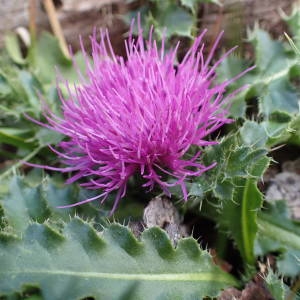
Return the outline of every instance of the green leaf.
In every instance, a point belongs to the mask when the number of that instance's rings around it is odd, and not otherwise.
[[[264,279],[269,292],[270,292],[274,299],[275,300],[285,300],[286,298],[288,288],[284,285],[283,280],[278,278],[278,277],[271,268],[268,268],[267,275]]]
[[[295,116],[289,124],[288,131],[290,133],[289,142],[290,142],[299,146],[300,144],[300,112],[296,117]]]
[[[22,65],[26,64],[26,60],[25,59],[22,55],[21,51],[20,46],[17,35],[13,33],[11,33],[6,35],[5,35],[4,39],[5,47],[11,59],[16,63]]]
[[[273,112],[280,111],[292,114],[298,112],[299,108],[298,98],[298,94],[295,88],[291,84],[287,78],[280,78],[273,80],[266,86],[262,87],[260,96],[259,107],[260,112],[264,114],[270,118]]]
[[[41,107],[38,93],[44,94],[43,87],[37,78],[37,77],[27,70],[23,69],[19,69],[14,66],[10,66],[7,70],[0,70],[0,83],[3,77],[3,85],[7,87],[7,92],[4,87],[3,103],[0,104],[0,109],[4,111],[6,117],[11,115],[15,117],[17,121],[24,120],[24,112],[32,112],[37,119],[40,114]],[[20,124],[16,122],[15,125],[20,127]],[[0,98],[1,96],[1,82],[0,84]],[[24,121],[22,125],[24,127]],[[26,120],[27,123],[30,122]]]
[[[223,202],[223,209],[219,218],[220,223],[230,232],[230,234],[234,239],[243,258],[247,264],[254,265],[255,261],[254,248],[254,243],[257,231],[257,211],[261,208],[263,199],[261,194],[257,187],[256,181],[252,179],[240,179],[235,181],[236,185],[234,190],[233,199]]]
[[[64,137],[63,135],[59,133],[54,131],[47,128],[41,128],[43,127],[39,128],[35,135],[35,137],[38,141],[41,146],[51,145],[52,144],[57,145]]]
[[[249,67],[249,63],[240,57],[236,55],[232,54],[221,62],[219,66],[216,71],[218,75],[218,82],[223,82],[229,78],[233,78],[242,72]],[[248,89],[241,92],[234,97],[231,101],[230,113],[233,117],[237,118],[244,117],[246,112],[247,107],[246,102],[248,91]],[[228,88],[228,92],[232,92],[239,87],[243,86],[243,85],[251,83],[254,80],[250,78],[254,72],[251,72],[241,78],[232,84]]]
[[[279,111],[274,111],[270,116],[269,121],[263,121],[259,123],[252,121],[246,120],[243,125],[240,129],[240,133],[241,137],[245,144],[254,147],[266,147],[270,148],[275,145],[287,141],[291,141],[293,140],[294,144],[299,144],[298,140],[300,129],[299,116],[292,117],[291,115],[285,112]]]
[[[285,13],[281,11],[281,15],[287,24],[293,36],[292,38],[294,39],[298,48],[299,48],[300,44],[300,33],[299,35],[300,29],[300,12],[299,5],[295,5],[294,4],[293,9],[290,15],[286,15]]]
[[[57,208],[60,206],[66,206],[97,196],[101,191],[97,190],[93,191],[82,188],[76,184],[65,185],[63,178],[45,176],[44,172],[40,169],[35,168],[24,177],[18,176],[14,176],[8,178],[8,182],[3,182],[3,187],[0,183],[0,193],[2,188],[4,192],[0,196],[0,209],[2,205],[8,228],[13,230],[20,235],[26,228],[28,223],[33,221],[41,223],[48,219],[52,222],[57,222],[68,221],[71,216],[80,216],[85,219],[87,218],[95,222],[95,227],[106,226],[108,221],[106,219],[111,210],[115,195],[111,195],[103,205],[96,201],[77,206],[66,208]],[[144,205],[142,201],[132,201],[133,196],[129,194],[121,203],[118,210],[114,215],[114,219],[118,220],[122,223],[126,223],[129,221],[139,220],[142,218]],[[139,200],[141,196],[138,194]]]
[[[217,0],[180,0],[181,5],[182,5],[188,8],[194,13],[196,13],[197,4],[198,5],[202,3],[214,3],[220,5],[222,4]]]
[[[246,121],[241,129],[236,133],[223,138],[219,144],[206,149],[203,158],[205,165],[209,165],[216,160],[217,165],[213,168],[194,180],[201,186],[204,192],[211,192],[216,199],[214,202],[219,209],[207,210],[208,214],[207,217],[211,218],[232,236],[245,262],[250,265],[255,263],[254,244],[257,232],[257,211],[261,208],[262,202],[262,196],[257,187],[257,182],[262,176],[269,165],[270,159],[267,155],[267,150],[259,146],[265,145],[266,133],[263,137],[257,130],[257,126],[255,122]]]
[[[248,133],[247,127],[244,127],[240,132],[223,138],[218,145],[206,148],[202,158],[205,165],[209,165],[216,161],[216,166],[199,177],[195,178],[194,182],[199,184],[204,193],[211,192],[220,200],[232,200],[232,197],[236,178],[253,178],[260,179],[268,166],[270,159],[266,156],[267,150],[263,148],[259,148],[259,140],[255,141],[256,138],[252,132]],[[245,138],[249,143],[249,145],[245,145]]]
[[[157,4],[156,8],[152,13],[152,19],[155,25],[156,32],[161,36],[165,35],[167,39],[174,35],[184,36],[188,37],[192,37],[191,32],[192,34],[193,25],[194,23],[192,15],[183,8],[174,3],[165,0],[165,4],[161,8],[161,2]]]
[[[279,110],[285,111],[289,113],[296,113],[298,109],[298,100],[296,91],[290,82],[290,71],[297,62],[297,60],[294,56],[287,53],[282,42],[272,40],[269,34],[257,27],[249,34],[249,40],[253,45],[255,52],[255,62],[256,68],[236,82],[232,84],[231,89],[235,89],[245,83],[250,84],[249,93],[244,93],[244,103],[249,97],[253,98],[257,97],[259,100],[259,112],[262,116],[267,117],[274,111]],[[234,75],[241,72],[249,63],[239,58],[232,56],[223,61],[218,71],[221,81]],[[233,102],[237,101],[233,98]],[[238,102],[242,102],[241,98]]]
[[[273,146],[280,143],[287,142],[299,144],[298,136],[293,133],[292,120],[296,119],[299,114],[299,87],[291,80],[299,78],[299,59],[295,53],[286,50],[286,45],[282,42],[273,40],[268,33],[255,26],[254,30],[249,33],[249,40],[253,45],[255,53],[255,62],[256,68],[231,85],[229,92],[242,86],[248,84],[249,88],[232,99],[232,106],[230,111],[233,117],[238,118],[246,118],[246,113],[251,114],[251,118],[258,116],[259,122],[249,121],[243,126],[243,130],[257,137],[254,131],[254,126],[262,135],[260,145],[264,147],[263,142],[269,147]],[[232,56],[225,59],[221,64],[217,71],[219,76],[219,81],[223,81],[236,75],[246,68],[251,63],[239,58]],[[247,108],[247,102],[251,100],[251,105]],[[259,104],[256,106],[255,101]],[[245,140],[246,143],[251,141]]]
[[[39,98],[37,94],[38,91],[42,92],[42,86],[38,80],[29,72],[24,70],[21,70],[18,74],[19,81],[21,84],[26,94],[28,103],[28,106],[32,108],[35,112],[39,112],[41,107]]]
[[[257,219],[258,225],[258,235],[256,243],[256,255],[264,255],[269,252],[279,251],[280,255],[277,259],[277,266],[278,272],[286,276],[296,277],[300,273],[300,264],[299,260],[300,254],[300,225],[288,218],[286,205],[284,201],[277,201],[273,204],[268,204],[267,208],[264,212],[260,212]]]
[[[238,284],[236,280],[213,264],[212,260],[207,251],[200,250],[196,241],[192,238],[180,240],[175,250],[165,232],[158,228],[146,229],[139,242],[127,228],[117,224],[113,224],[100,235],[88,224],[77,218],[65,225],[61,233],[46,225],[36,224],[30,225],[26,231],[22,240],[13,238],[6,239],[0,234],[0,295],[5,295],[13,293],[21,289],[24,284],[34,285],[40,288],[43,298],[51,300],[62,299],[66,300],[81,299],[87,297],[98,299],[190,299],[194,298],[201,299],[206,296],[217,296],[221,289]]]
[[[256,66],[256,70],[265,75],[265,77],[277,74],[283,70],[287,68],[288,59],[284,52],[283,44],[278,41],[274,41],[267,32],[263,30],[256,26],[253,31],[249,31],[248,36],[249,41],[251,41],[255,48]]]
[[[54,82],[55,76],[55,67],[58,67],[61,72],[63,72],[67,69],[72,68],[72,64],[71,60],[65,57],[59,45],[58,40],[47,32],[43,32],[39,38],[30,49],[28,60],[30,66],[32,66],[37,77],[44,84],[50,84]]]
[[[60,74],[71,83],[78,81],[78,71],[84,71],[86,66],[86,59],[81,52],[75,54],[72,59],[67,58],[62,51],[58,41],[55,37],[50,34],[46,32],[43,32],[37,41],[30,49],[28,60],[30,67],[35,75],[39,80],[42,84],[46,90],[51,89],[52,85],[55,84],[56,72],[55,68],[58,69]],[[73,60],[76,64],[75,68],[72,61]]]
[[[3,201],[3,206],[4,214],[10,226],[12,226],[17,233],[22,233],[32,219],[40,222],[44,222],[50,215],[46,205],[45,200],[41,196],[41,187],[33,189],[25,185],[19,177],[15,177],[11,180],[10,187],[10,193],[8,197]]]
[[[70,205],[90,197],[92,195],[85,191],[80,189],[75,185],[63,186],[50,177],[41,178],[40,171],[38,179],[28,176],[24,178],[17,176],[12,177],[10,180],[9,193],[0,200],[0,205],[3,208],[4,216],[9,227],[12,227],[16,233],[20,235],[24,232],[28,225],[31,221],[42,223],[51,217],[51,221],[65,221],[69,220],[70,216],[82,215],[86,218],[92,218],[100,224],[104,223],[100,216],[104,216],[104,211],[98,211],[96,208],[89,204],[81,206],[62,209],[56,206]]]
[[[5,113],[0,117],[4,118],[6,116],[13,116],[20,120],[21,114],[25,112],[28,105],[28,96],[26,92],[19,79],[19,70],[14,66],[10,64],[6,63],[7,65],[0,69],[0,96],[1,100],[0,109]]]
[[[0,99],[5,99],[10,97],[13,92],[13,91],[5,75],[0,73]]]
[[[33,149],[35,148],[35,144],[33,142],[29,142],[28,139],[28,135],[32,132],[28,129],[15,128],[5,127],[0,127],[0,143],[4,143],[15,146],[20,148],[29,149]]]
[[[300,51],[295,43],[288,35],[289,34],[284,33],[284,34],[288,41],[291,47],[295,53],[299,58],[300,55]],[[295,68],[297,71],[298,72],[297,68],[298,69],[297,67]]]
[[[256,91],[256,94],[259,99],[259,112],[267,118],[275,111],[284,111],[290,113],[296,113],[298,110],[298,97],[295,88],[291,85],[289,75],[290,70],[295,63],[296,62],[295,57],[291,57],[285,51],[283,43],[272,40],[269,34],[257,27],[249,35],[249,39],[253,44],[255,48],[256,63],[255,77],[251,76],[252,84]]]

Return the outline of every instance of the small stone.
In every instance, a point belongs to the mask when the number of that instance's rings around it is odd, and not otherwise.
[[[278,200],[286,200],[287,204],[290,209],[293,218],[300,220],[300,177],[297,173],[291,172],[286,172],[286,171],[276,175],[271,181],[270,179],[270,185],[266,192],[266,200],[271,202]]]
[[[248,282],[244,290],[242,291],[240,300],[272,300],[273,298],[271,294],[269,292],[264,286],[253,282]]]
[[[216,299],[221,300],[239,300],[241,296],[241,291],[240,291],[235,288],[229,288],[221,292],[220,296]]]
[[[180,219],[179,214],[177,210],[170,200],[166,197],[155,197],[155,198],[151,200],[147,206],[144,211],[143,219],[147,227],[152,227],[157,226],[163,228],[167,225],[170,224],[175,224],[180,225]]]
[[[172,203],[169,198],[165,197],[156,197],[151,200],[147,206],[144,211],[143,220],[147,228],[157,226],[165,230],[169,236],[171,241],[172,241],[173,245],[176,245],[179,239],[183,237],[188,235],[186,226],[182,225],[181,222],[180,216],[176,208]]]
[[[141,234],[144,230],[144,226],[143,226],[142,222],[136,222],[130,221],[128,224],[128,226],[132,232],[135,236],[135,237],[139,238]]]
[[[299,176],[300,174],[300,158],[297,159],[293,161],[285,161],[282,165],[282,169],[284,172],[288,172],[297,173]]]

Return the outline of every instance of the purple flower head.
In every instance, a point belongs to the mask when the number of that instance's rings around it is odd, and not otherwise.
[[[110,193],[116,191],[116,197],[112,211],[114,211],[119,201],[126,193],[127,182],[132,175],[138,174],[145,180],[143,186],[152,189],[156,183],[169,195],[169,187],[177,185],[181,187],[184,199],[188,199],[184,180],[190,176],[198,176],[212,168],[215,164],[207,166],[199,163],[200,151],[193,156],[189,155],[188,151],[192,145],[202,147],[217,143],[206,139],[209,134],[220,128],[223,124],[230,123],[227,109],[230,96],[224,97],[227,86],[250,69],[220,84],[215,84],[215,69],[233,49],[224,54],[214,65],[210,66],[221,35],[217,39],[208,56],[204,60],[202,41],[205,31],[197,38],[181,62],[175,67],[178,46],[168,51],[164,50],[164,39],[160,48],[152,37],[152,29],[147,42],[143,40],[141,28],[138,34],[136,40],[131,33],[125,43],[127,58],[115,55],[111,45],[107,31],[100,33],[100,42],[96,38],[96,30],[91,38],[92,50],[92,63],[87,59],[86,76],[81,76],[82,82],[71,90],[66,83],[70,95],[66,98],[60,93],[63,116],[59,117],[46,108],[45,115],[49,124],[43,125],[68,137],[67,141],[60,142],[58,146],[60,150],[52,149],[60,158],[66,168],[42,167],[63,172],[73,172],[72,177],[65,182],[69,184],[84,178],[85,182],[80,185],[90,189],[98,189],[102,191],[98,196],[70,205],[74,206],[100,198],[104,201]],[[163,174],[173,178],[173,183],[165,181]]]

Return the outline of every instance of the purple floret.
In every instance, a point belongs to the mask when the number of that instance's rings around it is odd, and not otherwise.
[[[199,176],[204,172],[212,168],[215,164],[205,166],[199,161],[200,151],[191,157],[188,152],[191,146],[205,147],[217,142],[207,140],[207,136],[232,120],[227,117],[229,100],[233,94],[224,98],[227,86],[250,69],[220,84],[215,84],[215,69],[234,49],[230,50],[211,66],[214,53],[221,36],[217,39],[208,57],[204,59],[202,41],[205,31],[197,38],[181,62],[176,65],[177,47],[168,51],[164,50],[164,40],[159,48],[150,31],[149,39],[144,42],[141,29],[136,40],[131,33],[125,42],[127,58],[115,55],[112,49],[107,31],[100,33],[100,42],[96,39],[96,31],[91,38],[92,48],[92,64],[86,60],[87,65],[85,79],[71,91],[66,83],[70,95],[66,98],[60,94],[63,115],[61,118],[45,108],[45,113],[48,123],[43,125],[68,137],[68,139],[57,144],[59,151],[50,147],[60,158],[66,168],[42,167],[63,172],[73,172],[72,177],[67,180],[67,184],[84,179],[81,185],[89,189],[96,189],[102,192],[97,196],[69,206],[74,206],[101,198],[103,202],[109,194],[116,191],[115,201],[112,211],[116,208],[119,200],[125,196],[127,183],[131,175],[138,174],[146,181],[142,186],[152,189],[157,183],[168,196],[170,187],[177,185],[181,187],[184,199],[187,200],[185,181],[188,176]],[[172,184],[163,180],[165,174],[174,179]]]

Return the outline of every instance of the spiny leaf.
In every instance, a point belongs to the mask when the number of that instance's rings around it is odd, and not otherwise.
[[[111,206],[114,196],[107,198],[108,203],[100,205],[98,202],[88,203],[83,205],[67,208],[58,208],[58,206],[65,206],[96,196],[99,191],[95,191],[87,190],[75,184],[65,185],[62,178],[46,176],[42,170],[38,169],[34,169],[25,176],[13,176],[8,178],[8,182],[2,182],[3,186],[0,183],[0,208],[2,207],[5,220],[9,228],[14,228],[14,230],[20,234],[25,230],[29,222],[35,221],[40,223],[49,218],[53,222],[68,221],[70,217],[75,215],[94,220],[96,227],[106,226],[106,218],[110,212]],[[130,220],[141,219],[144,204],[140,202],[124,201],[114,216],[114,218],[122,222]]]
[[[156,32],[158,32],[161,37],[165,34],[166,38],[176,35],[182,36],[191,37],[191,33],[193,28],[193,19],[189,12],[187,12],[184,8],[179,6],[175,3],[170,1],[165,1],[163,7],[161,7],[161,2],[158,3],[152,13],[153,21],[155,25]]]
[[[276,201],[273,205],[269,204],[264,212],[260,212],[257,219],[258,225],[258,235],[256,245],[256,255],[264,255],[269,252],[279,251],[280,255],[277,260],[277,264],[278,272],[284,275],[293,277],[299,275],[300,269],[300,264],[299,260],[300,254],[300,225],[288,218],[286,205],[284,201]]]
[[[299,109],[298,98],[298,94],[295,88],[291,84],[287,78],[282,77],[271,81],[268,85],[261,88],[259,92],[260,96],[259,107],[260,112],[268,117],[270,117],[274,112],[279,111],[286,112],[290,114],[297,113]]]
[[[91,205],[69,208],[65,209],[57,208],[57,206],[67,205],[77,202],[84,197],[90,197],[87,193],[83,195],[83,191],[75,185],[66,186],[62,186],[51,178],[47,177],[43,179],[39,178],[36,182],[28,176],[23,178],[19,176],[15,176],[10,179],[9,193],[0,200],[0,204],[3,209],[4,217],[10,227],[12,227],[17,234],[22,234],[27,227],[29,223],[33,221],[43,223],[49,218],[53,221],[65,221],[69,220],[70,216],[79,215],[83,215],[87,218],[92,218],[96,220],[100,223],[104,223],[101,217],[104,213],[101,214],[96,208]]]
[[[289,36],[287,33],[284,33],[284,34],[290,45],[293,50],[298,57],[300,56],[300,51],[295,43]]]
[[[231,89],[235,89],[245,84],[249,84],[249,88],[232,99],[232,105],[231,114],[236,118],[246,118],[247,106],[247,102],[252,99],[256,99],[258,102],[257,108],[254,103],[253,112],[258,111],[259,121],[257,127],[263,134],[263,138],[262,143],[265,138],[265,134],[267,134],[266,144],[269,146],[288,141],[294,135],[290,131],[297,129],[292,127],[293,121],[299,114],[299,104],[298,100],[299,88],[291,82],[293,78],[298,78],[299,74],[299,69],[298,58],[295,53],[287,50],[283,42],[273,40],[268,33],[256,26],[253,31],[249,32],[249,40],[253,45],[255,52],[255,62],[256,68],[231,85]],[[237,74],[241,71],[243,66],[251,64],[243,59],[232,56],[225,59],[217,70],[221,81]],[[280,118],[285,115],[284,119]]]
[[[290,57],[286,52],[282,42],[272,40],[269,34],[259,28],[255,28],[253,32],[250,33],[250,40],[253,44],[255,48],[255,55],[256,59],[255,63],[257,67],[254,73],[255,77],[252,76],[252,84],[256,91],[256,94],[259,98],[259,113],[267,117],[274,111],[285,111],[289,113],[296,113],[298,109],[298,98],[295,88],[291,85],[289,75],[290,70],[296,62],[295,57]],[[244,78],[245,81],[248,78]]]
[[[200,250],[196,241],[191,238],[179,241],[177,248],[173,248],[170,241],[162,230],[158,228],[154,228],[147,230],[142,234],[141,241],[137,241],[129,230],[121,225],[113,224],[103,232],[102,237],[88,224],[77,218],[64,226],[62,233],[57,232],[47,225],[35,224],[30,225],[26,231],[22,240],[18,239],[0,239],[0,295],[7,295],[20,290],[23,285],[30,284],[40,288],[44,300],[79,299],[86,297],[93,297],[97,299],[126,299],[130,294],[130,299],[189,299],[194,298],[201,299],[206,296],[216,296],[224,287],[236,285],[236,281],[228,274],[222,271],[212,263],[211,257],[206,251]]]
[[[270,148],[274,145],[288,141],[289,143],[300,144],[300,139],[299,141],[300,133],[300,115],[291,115],[285,112],[281,111],[274,111],[270,116],[269,120],[260,122],[260,123],[252,121],[246,120],[240,130],[241,137],[245,144],[254,147],[261,147]]]
[[[46,205],[45,201],[43,197],[41,197],[42,192],[40,186],[33,189],[25,185],[20,178],[15,177],[11,180],[10,187],[10,193],[8,197],[3,201],[2,205],[4,212],[4,214],[10,226],[14,228],[17,233],[20,233],[28,226],[30,219],[38,221],[43,222],[49,217],[49,212]]]
[[[285,300],[286,298],[288,288],[284,285],[283,280],[279,278],[277,274],[275,274],[273,270],[270,268],[268,268],[268,272],[266,277],[264,278],[265,280],[266,285],[269,291],[274,298],[276,300]]]
[[[261,178],[269,163],[270,159],[266,156],[267,150],[259,147],[259,142],[254,140],[253,134],[247,133],[247,136],[241,137],[242,134],[248,129],[246,128],[240,132],[223,138],[219,144],[206,149],[203,158],[204,163],[208,165],[214,162],[218,162],[216,166],[201,176],[196,178],[194,181],[201,187],[204,192],[213,192],[216,197],[221,200],[225,200],[232,199],[235,178],[247,178],[251,177],[257,179]],[[246,139],[249,145],[245,144],[243,140]]]
[[[212,218],[233,237],[244,260],[249,264],[254,264],[255,260],[254,251],[254,242],[257,231],[257,211],[261,208],[262,202],[262,196],[257,187],[257,182],[262,176],[269,164],[270,160],[266,155],[268,151],[260,146],[265,144],[265,137],[257,133],[257,128],[256,123],[249,122],[245,122],[243,127],[234,135],[228,136],[221,141],[219,145],[215,145],[207,150],[203,157],[204,162],[208,165],[217,160],[217,164],[214,168],[195,180],[201,186],[205,192],[212,192],[220,209],[218,211],[214,209]]]
[[[299,146],[300,144],[300,112],[296,117],[292,119],[292,120],[289,124],[288,132],[290,133],[288,141]]]
[[[260,78],[263,74],[265,78],[271,76],[278,75],[282,70],[286,70],[287,64],[289,62],[288,58],[285,54],[283,44],[278,41],[272,40],[271,36],[265,31],[261,29],[257,26],[255,26],[254,30],[248,32],[248,38],[254,46],[255,50],[256,68],[256,72],[259,71],[258,75]]]
[[[236,186],[235,187],[232,202],[230,200],[223,202],[223,208],[219,220],[220,224],[228,230],[233,237],[246,263],[253,265],[255,263],[254,248],[254,243],[257,231],[257,212],[261,207],[263,201],[262,196],[257,187],[256,181],[253,179],[237,179],[235,182]]]
[[[213,0],[181,0],[180,5],[176,1],[170,0],[161,1],[157,0],[150,0],[137,10],[129,13],[124,19],[128,24],[133,18],[137,18],[138,13],[141,17],[141,24],[144,29],[144,36],[147,36],[149,32],[148,29],[154,25],[155,29],[155,33],[157,40],[161,40],[163,37],[166,38],[166,45],[169,46],[170,38],[174,36],[182,36],[192,38],[195,25],[197,20],[196,15],[196,5],[201,2],[217,2]]]

